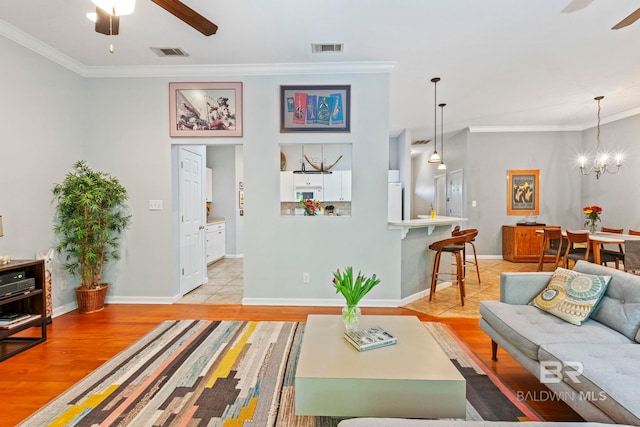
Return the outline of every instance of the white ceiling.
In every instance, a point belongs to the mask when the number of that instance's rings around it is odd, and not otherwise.
[[[605,95],[602,105],[603,122],[640,112],[640,22],[617,31],[609,29],[640,6],[640,2],[621,0],[330,0],[319,1],[291,0],[186,0],[182,1],[220,26],[217,35],[205,37],[149,0],[138,0],[134,14],[120,18],[120,35],[111,37],[95,33],[85,13],[95,9],[90,0],[1,0],[0,13],[0,33],[30,47],[42,43],[56,50],[55,55],[74,61],[84,70],[109,67],[197,66],[374,62],[389,61],[395,64],[390,79],[390,129],[393,134],[405,129],[411,129],[413,140],[433,138],[434,105],[432,77],[442,77],[438,87],[438,102],[445,102],[445,129],[448,135],[467,127],[559,129],[583,129],[594,125],[597,106],[594,96]],[[311,54],[311,43],[344,43],[344,53]],[[149,47],[174,47],[183,49],[190,55],[185,58],[159,58]],[[110,54],[107,47],[114,43],[116,53]]]

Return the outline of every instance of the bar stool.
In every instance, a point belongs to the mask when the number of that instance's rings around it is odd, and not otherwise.
[[[429,301],[432,301],[433,296],[435,293],[438,276],[444,274],[456,278],[460,293],[461,305],[464,306],[465,291],[464,284],[464,273],[462,256],[468,237],[467,235],[461,235],[434,242],[428,248],[436,252],[433,269],[430,290]],[[455,256],[456,262],[456,274],[439,272],[440,259],[443,252],[451,253]]]
[[[476,249],[474,242],[476,237],[478,233],[478,229],[467,229],[461,230],[460,226],[456,226],[452,232],[452,236],[467,235],[467,240],[465,243],[465,248],[463,251],[463,267],[465,276],[466,278],[466,265],[469,264],[473,265],[475,267],[478,279],[478,284],[482,283],[481,282],[479,268]],[[466,244],[471,244],[473,251],[474,261],[468,261],[466,255]]]

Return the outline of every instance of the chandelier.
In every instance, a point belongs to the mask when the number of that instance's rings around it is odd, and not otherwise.
[[[442,103],[438,105],[440,107],[441,111],[441,150],[440,155],[441,159],[437,169],[443,171],[447,170],[447,166],[444,162],[444,152],[443,147],[444,133],[444,129],[443,125],[444,121],[443,119],[445,103]]]
[[[589,175],[593,172],[597,179],[605,173],[613,174],[617,173],[622,165],[622,156],[618,154],[615,158],[616,163],[613,171],[609,169],[609,155],[606,151],[602,151],[600,145],[600,102],[605,96],[598,96],[594,98],[598,102],[597,119],[597,126],[596,149],[593,158],[592,165],[588,170],[586,167],[587,157],[582,155],[579,159],[581,175]]]
[[[440,80],[439,76],[431,79],[434,84],[434,143],[434,150],[428,160],[428,163],[441,163],[441,158],[437,151],[437,92],[437,84]]]

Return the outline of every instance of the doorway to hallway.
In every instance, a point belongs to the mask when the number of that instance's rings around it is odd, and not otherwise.
[[[200,286],[182,297],[176,304],[241,304],[243,296],[243,259],[239,258],[224,258],[209,265],[207,269],[208,282]]]

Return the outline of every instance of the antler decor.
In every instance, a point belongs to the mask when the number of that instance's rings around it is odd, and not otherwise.
[[[335,162],[330,165],[327,166],[326,167],[322,161],[319,166],[311,161],[307,156],[308,155],[304,155],[305,160],[316,170],[321,171],[328,171],[332,168],[340,161],[343,156],[341,154]]]

